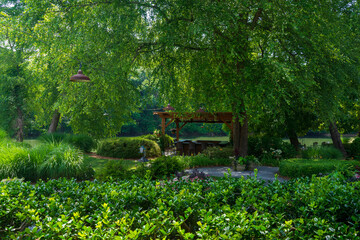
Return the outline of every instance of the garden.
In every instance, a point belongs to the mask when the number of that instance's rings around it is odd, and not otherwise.
[[[352,0],[263,1],[157,0],[65,0],[0,0],[0,239],[358,239],[360,230],[360,51],[360,3]],[[264,169],[272,176],[264,179]],[[208,174],[210,169],[221,174]]]
[[[172,146],[172,139],[166,135],[162,137],[165,141],[152,134],[134,138],[118,138],[95,141],[87,135],[53,134],[44,134],[38,140],[38,144],[32,147],[28,144],[13,142],[2,130],[1,135],[0,174],[1,180],[0,237],[10,239],[27,238],[90,239],[155,239],[159,238],[180,239],[286,239],[290,238],[325,239],[334,239],[338,238],[355,239],[359,233],[360,205],[359,183],[360,170],[358,158],[360,151],[360,141],[356,139],[347,147],[351,150],[350,160],[342,160],[341,152],[330,146],[308,148],[298,152],[288,143],[278,138],[262,137],[250,137],[249,142],[249,157],[238,159],[239,164],[246,159],[257,162],[257,165],[280,166],[280,176],[287,176],[287,181],[281,183],[277,180],[269,182],[258,178],[256,168],[253,177],[245,178],[233,178],[230,171],[223,177],[215,178],[196,171],[186,176],[181,171],[202,166],[230,166],[234,160],[232,147],[219,148],[214,147],[194,156],[161,156],[161,150]],[[133,159],[140,159],[141,154],[138,150],[140,145],[145,145],[150,162],[138,162]],[[103,156],[103,160],[88,156],[91,150]]]

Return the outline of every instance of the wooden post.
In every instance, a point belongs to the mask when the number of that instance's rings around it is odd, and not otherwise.
[[[166,118],[162,118],[161,127],[162,129],[162,133],[164,136],[165,132]]]
[[[179,141],[179,121],[177,118],[175,122],[176,124],[176,141]]]

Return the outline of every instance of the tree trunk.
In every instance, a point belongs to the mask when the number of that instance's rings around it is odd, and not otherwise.
[[[245,157],[247,156],[248,146],[248,121],[246,113],[243,113],[243,121],[241,125],[238,118],[240,117],[236,117],[233,126],[233,145],[234,153],[236,158],[241,157]]]
[[[301,145],[298,139],[298,137],[296,133],[293,129],[288,129],[288,136],[290,140],[290,143],[294,146],[297,151],[300,149],[300,145]]]
[[[329,128],[330,132],[334,147],[338,149],[342,152],[342,153],[345,158],[347,154],[342,143],[339,132],[338,131],[337,127],[334,121],[329,123]]]
[[[19,107],[17,107],[17,117],[15,125],[16,129],[16,140],[20,142],[23,142],[24,134],[23,127],[24,129],[24,119],[22,109]]]
[[[233,139],[233,148],[235,157],[237,158],[241,155],[239,154],[240,142],[240,128],[239,117],[236,117],[233,124],[233,135],[232,133]]]
[[[248,148],[248,120],[246,112],[245,114],[244,112],[243,117],[244,117],[243,122],[240,129],[240,144],[239,153],[241,157],[245,157],[247,156]]]
[[[49,125],[48,133],[52,133],[56,132],[57,127],[60,119],[60,114],[58,110],[59,109],[56,109],[53,115],[50,126]]]

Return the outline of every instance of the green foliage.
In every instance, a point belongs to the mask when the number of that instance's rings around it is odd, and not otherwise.
[[[262,137],[249,137],[248,145],[249,147],[248,154],[254,156],[258,158],[262,165],[278,167],[282,159],[286,159],[296,157],[297,153],[296,149],[288,142],[284,142],[281,138],[275,137],[264,136]]]
[[[56,143],[61,143],[61,142],[70,144],[87,153],[91,152],[92,149],[96,146],[96,142],[93,139],[93,138],[87,135],[83,134],[73,135],[74,134],[54,133],[46,133],[39,137],[39,138],[42,142],[53,143],[58,144]]]
[[[30,181],[35,181],[39,179],[50,179],[64,177],[70,178],[73,177],[79,179],[89,179],[93,177],[94,172],[90,166],[83,163],[83,154],[73,146],[61,143],[59,144],[41,144],[33,148],[27,148],[18,144],[7,143],[7,145],[3,144],[0,151],[0,179],[17,177],[18,178],[23,178]]]
[[[115,179],[124,179],[128,177],[130,172],[129,172],[127,168],[121,160],[112,160],[107,162],[102,170],[97,176],[98,179],[102,180],[106,180],[110,178]]]
[[[64,141],[74,146],[87,153],[91,152],[92,149],[96,147],[96,143],[93,139],[93,138],[87,135],[83,134],[80,134],[76,135],[67,135],[67,136]]]
[[[320,178],[305,178],[283,183],[277,181],[270,183],[254,178],[244,179],[231,178],[196,180],[191,181],[183,180],[176,181],[172,180],[155,181],[134,179],[109,182],[88,181],[80,182],[62,179],[32,184],[15,180],[0,183],[2,204],[0,210],[0,238],[5,239],[79,238],[88,239],[224,239],[326,239],[356,239],[358,235],[360,206],[360,182],[346,183],[340,178],[333,175]],[[23,231],[13,231],[21,226],[25,227]]]
[[[194,156],[175,156],[183,161],[186,168],[202,167],[211,166],[227,166],[231,165],[232,161],[229,157],[227,158],[220,157],[222,158],[215,157],[211,157],[207,156],[204,154],[198,154]]]
[[[182,162],[176,157],[171,157],[163,156],[158,158],[151,162],[150,168],[151,174],[154,178],[160,178],[164,176],[168,176],[177,172],[183,171],[184,167],[184,166]]]
[[[38,139],[39,140],[42,142],[49,143],[57,144],[62,142],[65,141],[67,134],[63,133],[44,133],[46,134],[42,134]]]
[[[268,152],[270,153],[264,153],[262,156],[260,160],[261,164],[261,165],[275,167],[279,167],[280,163],[282,160],[279,158],[273,156],[272,152]]]
[[[157,142],[159,141],[159,137],[155,134],[146,134],[148,135],[139,136],[142,138],[150,140]]]
[[[322,174],[328,174],[336,170],[344,171],[348,172],[350,166],[354,171],[354,165],[360,165],[360,162],[356,161],[335,160],[327,159],[329,160],[319,159],[289,159],[287,160],[283,160],[280,164],[279,171],[281,175],[293,178],[309,176],[310,178],[313,174],[317,175],[321,173]]]
[[[159,136],[158,136],[155,134],[147,134],[149,135],[144,135],[139,137],[150,140],[157,142],[160,147],[161,151],[163,151],[163,152],[174,144],[174,139],[170,136],[166,134],[162,134]]]
[[[125,137],[121,138],[111,139],[106,139],[99,142],[97,148],[97,154],[102,156],[122,158],[127,158],[134,159],[142,157],[142,153],[139,152],[140,146],[144,146],[146,150],[146,157],[157,157],[161,155],[160,147],[157,143],[151,140],[140,138],[142,137],[136,137],[130,138]]]
[[[202,151],[202,154],[206,156],[211,159],[229,159],[229,157],[234,156],[234,152],[232,147],[209,147]]]
[[[360,138],[357,138],[351,142],[349,147],[348,148],[348,152],[349,156],[356,158],[356,159],[360,159]]]
[[[310,147],[306,149],[301,151],[302,158],[307,159],[342,159],[343,157],[341,151],[332,146],[324,146],[320,147]]]
[[[0,128],[0,141],[7,138],[8,136],[7,132],[4,130]]]
[[[161,134],[159,138],[159,145],[162,151],[164,151],[170,147],[174,144],[174,139],[168,135],[166,134]]]

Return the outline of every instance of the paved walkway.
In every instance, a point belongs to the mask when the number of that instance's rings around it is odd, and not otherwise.
[[[239,178],[243,176],[246,177],[254,176],[254,171],[233,171],[230,167],[226,166],[227,167],[204,167],[196,168],[201,172],[203,172],[209,176],[224,177],[224,173],[228,174],[228,169],[232,170],[231,171],[231,176],[234,177]],[[276,167],[259,166],[258,168],[257,166],[258,172],[257,177],[264,180],[273,181],[275,180],[275,174],[277,174],[280,168]],[[191,173],[193,169],[189,169],[184,171]],[[279,177],[278,178],[279,181],[284,181],[286,180]]]

